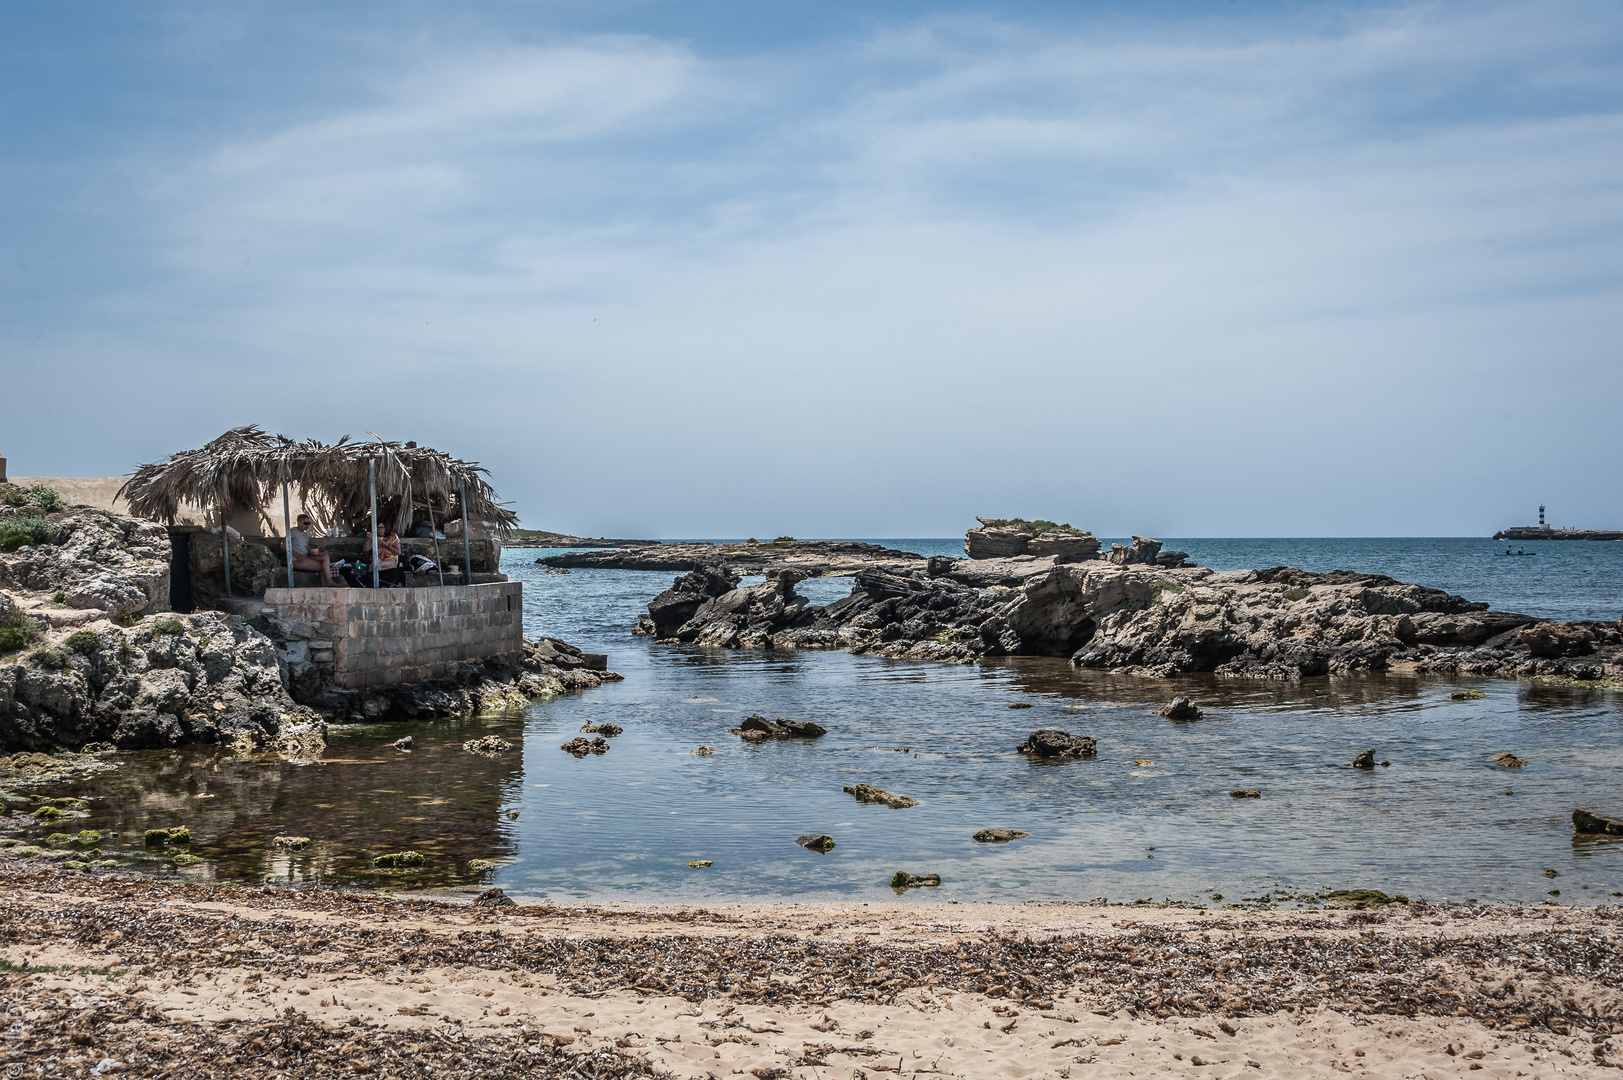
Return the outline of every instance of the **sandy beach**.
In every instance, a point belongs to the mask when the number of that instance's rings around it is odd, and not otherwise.
[[[8,1076],[308,1076],[331,1071],[379,1076],[619,1076],[859,1078],[882,1074],[1012,1078],[1163,1075],[1436,1077],[1480,1073],[1483,1077],[1612,1076],[1611,1054],[1623,1055],[1623,911],[1613,908],[1396,905],[1370,909],[1307,911],[973,904],[572,905],[544,903],[482,909],[465,897],[405,898],[318,889],[238,887],[89,876],[15,865],[0,870],[7,902],[0,917],[8,1022],[0,1062]]]

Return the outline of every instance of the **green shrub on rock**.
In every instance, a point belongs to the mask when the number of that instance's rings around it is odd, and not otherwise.
[[[62,643],[68,648],[87,656],[92,654],[101,646],[101,636],[93,631],[85,630],[80,630],[68,636]]]
[[[154,622],[153,626],[154,632],[171,635],[180,635],[185,633],[186,629],[185,624],[176,619],[159,619]]]
[[[29,502],[48,513],[58,512],[66,508],[66,503],[56,490],[46,485],[35,485],[28,489],[27,498]]]
[[[15,651],[24,648],[37,639],[39,632],[38,624],[32,619],[15,608],[0,616],[0,653]]]
[[[46,518],[36,513],[21,513],[0,520],[0,551],[13,552],[24,546],[42,545],[50,542],[54,533],[54,528]]]
[[[36,664],[49,670],[60,670],[69,666],[69,659],[65,653],[54,649],[40,649],[31,654],[30,659]]]

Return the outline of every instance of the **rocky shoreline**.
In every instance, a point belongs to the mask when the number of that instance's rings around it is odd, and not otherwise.
[[[664,641],[732,648],[838,648],[890,657],[970,663],[984,657],[1027,655],[1063,657],[1078,667],[1160,677],[1192,673],[1285,679],[1370,670],[1394,670],[1458,675],[1561,678],[1588,681],[1623,679],[1623,623],[1548,622],[1377,574],[1315,573],[1287,567],[1221,573],[1188,564],[1182,553],[1161,553],[1159,542],[1137,537],[1132,548],[1117,544],[1109,556],[1070,553],[971,560],[934,558],[903,566],[870,567],[856,572],[851,595],[830,605],[814,607],[794,589],[806,575],[792,566],[769,567],[760,585],[741,587],[738,569],[722,562],[700,565],[653,599],[634,632]],[[1010,583],[1003,565],[1022,558],[1032,571]]]
[[[512,664],[496,660],[463,663],[445,678],[360,691],[326,689],[306,695],[273,622],[209,611],[185,615],[167,612],[170,544],[165,529],[144,520],[83,508],[69,508],[28,516],[42,522],[34,542],[0,553],[0,751],[36,751],[106,745],[124,750],[196,743],[232,743],[255,749],[321,744],[326,723],[457,716],[517,708],[534,698],[593,688],[620,676],[601,669],[572,645],[550,638],[524,642],[524,655]]]

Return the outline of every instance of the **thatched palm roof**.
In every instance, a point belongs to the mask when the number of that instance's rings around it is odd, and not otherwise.
[[[244,512],[272,518],[279,512],[283,475],[304,505],[320,518],[350,526],[364,521],[370,510],[368,462],[376,461],[379,518],[403,532],[411,526],[415,508],[428,509],[439,524],[460,517],[459,491],[466,490],[469,522],[505,534],[518,523],[516,514],[499,503],[484,468],[426,447],[388,441],[373,435],[371,441],[351,442],[347,435],[331,446],[314,440],[298,442],[251,425],[230,430],[199,449],[177,453],[161,462],[141,465],[120,492],[134,514],[174,524],[183,503],[229,516]]]

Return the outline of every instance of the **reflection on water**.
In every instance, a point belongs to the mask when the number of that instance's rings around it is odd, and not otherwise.
[[[213,746],[124,754],[122,768],[50,793],[88,799],[88,816],[71,821],[73,831],[90,828],[104,834],[101,850],[141,869],[164,871],[177,851],[203,857],[205,862],[183,870],[187,876],[291,882],[343,881],[386,885],[418,880],[373,871],[370,860],[379,853],[418,850],[434,868],[429,877],[437,883],[482,880],[464,868],[471,859],[509,859],[516,850],[516,823],[501,812],[517,801],[520,779],[518,752],[491,759],[463,751],[463,741],[498,733],[516,744],[523,739],[523,720],[463,720],[424,726],[397,725],[335,731],[320,761],[290,761],[267,755],[240,757]],[[187,826],[193,839],[188,847],[147,850],[142,841],[146,829]],[[308,838],[312,843],[301,850],[281,850],[272,842],[279,836]],[[415,744],[409,753],[390,744],[409,730]]]
[[[626,681],[531,707],[523,717],[401,725],[337,733],[319,763],[236,759],[211,747],[130,755],[120,770],[83,783],[77,791],[95,800],[83,827],[121,834],[106,850],[138,853],[143,829],[187,824],[205,864],[179,872],[242,879],[437,885],[495,882],[516,895],[651,900],[893,898],[886,883],[897,870],[941,874],[941,888],[908,891],[908,901],[1179,898],[1205,901],[1359,886],[1441,899],[1599,902],[1623,891],[1623,841],[1572,835],[1573,806],[1623,816],[1621,694],[1496,680],[1461,683],[1380,675],[1278,682],[1198,678],[1151,680],[1075,671],[1061,660],[1023,659],[960,667],[826,653],[749,653],[654,645],[626,634],[638,611],[673,575],[583,571],[543,577],[514,560],[507,569],[525,581],[527,634],[552,633],[609,655]],[[1038,765],[1013,752],[1025,733],[1054,726],[1097,738],[1098,759]],[[831,732],[819,740],[746,744],[726,731],[751,712],[815,720]],[[606,755],[576,758],[557,749],[588,721],[624,727]],[[841,788],[865,781],[920,800],[902,811],[857,803]],[[374,854],[418,849],[428,861],[420,874],[379,876],[369,868]],[[1169,722],[1154,711],[1176,693],[1190,693],[1207,711],[1199,722]],[[516,746],[495,759],[463,752],[462,742],[493,732]],[[1026,831],[1030,837],[1001,845],[977,845],[971,835],[988,826]],[[838,846],[822,855],[793,843],[803,833],[830,833]],[[1393,765],[1365,772],[1345,765],[1365,748]],[[308,852],[275,852],[275,835],[311,836]],[[1531,763],[1518,771],[1495,766],[1489,758],[1508,749]],[[504,862],[483,877],[465,869],[473,858]],[[1461,685],[1484,692],[1482,699],[1451,701]],[[406,755],[388,744],[408,732],[416,747]],[[1231,799],[1234,788],[1260,788],[1262,799]]]

